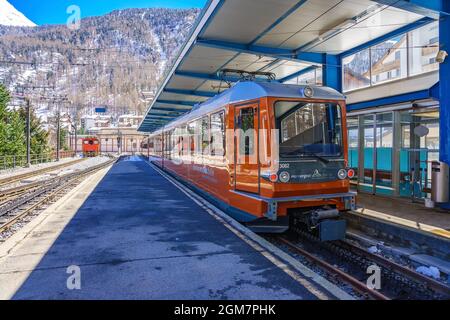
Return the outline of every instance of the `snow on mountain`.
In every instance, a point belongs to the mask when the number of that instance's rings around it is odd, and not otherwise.
[[[12,26],[16,26],[33,27],[37,25],[30,20],[7,1],[5,0],[0,0],[0,25]]]
[[[107,106],[110,113],[115,116],[127,112],[141,114],[149,107],[144,93],[155,92],[166,68],[172,64],[193,25],[200,11],[196,9],[179,9],[150,8],[117,10],[103,16],[82,19],[80,29],[75,31],[69,30],[66,25],[51,25],[29,28],[0,25],[0,81],[13,93],[25,92],[32,101],[32,107],[44,122],[57,111],[80,115],[89,114],[98,106]],[[22,105],[24,101],[18,98],[11,101],[10,106]],[[66,98],[72,103],[58,104],[58,99]]]

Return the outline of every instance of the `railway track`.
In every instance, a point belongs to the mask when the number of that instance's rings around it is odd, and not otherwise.
[[[280,237],[275,239],[286,245],[292,250],[298,253],[305,258],[311,262],[317,265],[325,271],[330,275],[349,285],[357,292],[362,295],[374,300],[389,300],[391,299],[375,290],[369,289],[366,284],[360,281],[351,275],[341,270],[337,267],[329,263],[315,255],[310,253],[293,242],[284,237]]]
[[[19,195],[14,195],[13,191],[10,194],[10,200],[6,201],[3,201],[3,205],[0,204],[0,233],[7,231],[10,228],[19,221],[25,218],[43,206],[58,198],[63,194],[77,185],[85,178],[89,175],[95,172],[111,165],[117,160],[112,159],[106,162],[86,169],[81,171],[72,173],[67,175],[40,182],[35,184],[32,191],[29,186],[26,192],[19,193]]]
[[[9,184],[13,183],[29,178],[34,177],[63,168],[68,167],[81,162],[85,160],[84,157],[83,159],[79,159],[65,163],[33,171],[17,175],[1,179],[0,180],[0,188],[1,188]]]
[[[282,236],[274,239],[274,240],[287,246],[289,249],[294,251],[322,269],[331,276],[339,278],[343,282],[349,284],[355,291],[366,297],[379,300],[394,299],[450,299],[450,289],[447,285],[425,276],[417,272],[380,255],[369,252],[365,249],[348,241],[324,242],[320,242],[319,239],[303,230],[296,229],[295,234],[303,241],[293,242]],[[383,293],[368,289],[365,282],[359,281],[353,273],[368,277],[366,273],[368,267],[374,265],[379,266],[382,274]],[[352,274],[343,271],[332,263],[331,264],[327,258],[323,258],[324,252],[319,251],[324,249],[330,256],[332,261],[344,261],[350,265],[352,270]],[[306,249],[302,248],[306,240]]]

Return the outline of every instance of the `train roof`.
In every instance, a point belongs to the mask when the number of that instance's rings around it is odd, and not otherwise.
[[[328,87],[311,85],[294,85],[275,82],[242,81],[238,82],[229,89],[202,103],[195,106],[191,111],[169,123],[165,127],[155,131],[155,134],[164,129],[171,129],[181,124],[198,118],[205,114],[220,110],[225,106],[231,104],[254,100],[266,97],[293,98],[309,98],[304,95],[304,89],[307,87],[313,88],[314,95],[310,98],[326,100],[345,100],[345,96],[336,90]]]

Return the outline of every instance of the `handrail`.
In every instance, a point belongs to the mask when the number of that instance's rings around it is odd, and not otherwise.
[[[0,155],[0,170],[13,169],[19,167],[27,167],[27,155]],[[47,152],[49,153],[37,154],[30,154],[30,164],[33,165],[44,163],[51,162],[57,159],[57,152]],[[76,152],[70,151],[61,151],[59,154],[59,158],[61,159],[74,157]]]

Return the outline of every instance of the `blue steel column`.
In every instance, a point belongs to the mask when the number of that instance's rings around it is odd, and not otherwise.
[[[324,86],[332,87],[342,93],[342,79],[341,64],[341,60],[339,56],[334,55],[324,54],[323,61],[323,82]]]
[[[439,95],[440,105],[440,161],[444,162],[450,166],[450,57],[447,57],[444,63],[440,64],[440,69],[439,73],[440,77],[440,91]],[[441,50],[446,50],[450,55],[450,17],[446,15],[442,15],[440,21],[439,33]],[[449,203],[444,207],[450,207]]]

